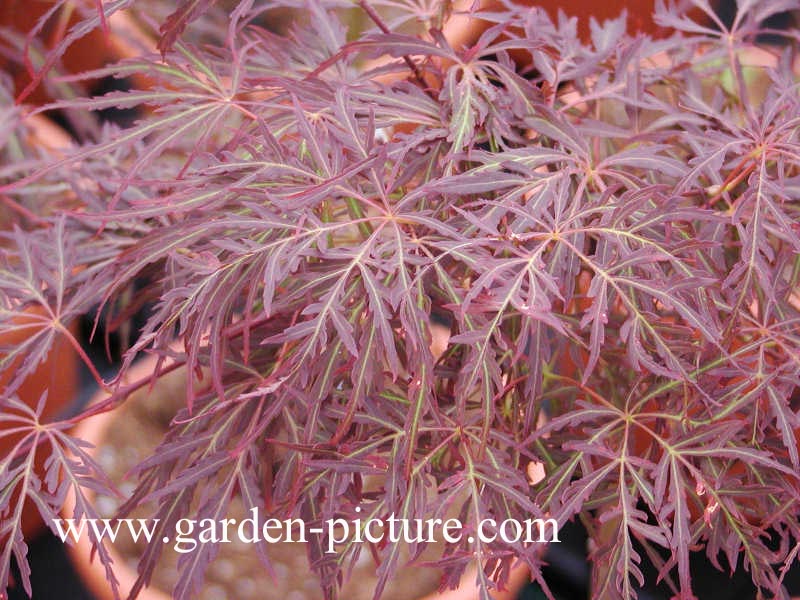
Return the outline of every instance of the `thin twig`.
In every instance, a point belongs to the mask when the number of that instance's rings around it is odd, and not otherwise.
[[[388,34],[392,33],[390,29],[374,9],[367,4],[366,0],[357,0],[357,4],[365,11],[368,16],[378,27],[383,33]],[[411,58],[408,54],[402,56],[404,60],[412,72],[417,82],[428,95],[433,99],[435,99],[418,66]]]
[[[8,196],[4,194],[0,194],[0,201],[8,206],[9,208],[18,213],[38,226],[47,227],[51,227],[53,223],[50,223]]]

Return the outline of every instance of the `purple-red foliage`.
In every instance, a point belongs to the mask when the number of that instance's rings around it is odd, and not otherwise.
[[[140,107],[142,117],[133,127],[98,127],[72,148],[55,153],[20,149],[24,112],[5,97],[0,122],[0,196],[19,218],[0,248],[0,333],[19,327],[14,319],[32,305],[44,309],[42,328],[22,346],[6,349],[0,368],[23,361],[3,396],[0,420],[27,432],[13,454],[0,459],[0,590],[8,584],[10,557],[25,565],[14,489],[33,499],[45,515],[58,510],[68,488],[105,487],[104,476],[61,422],[44,424],[14,398],[15,388],[77,316],[103,308],[110,324],[122,327],[140,306],[150,304],[149,318],[125,357],[122,373],[141,353],[159,353],[207,376],[199,393],[187,381],[187,408],[156,453],[139,467],[139,488],[130,504],[157,498],[163,533],[180,517],[220,517],[234,494],[275,514],[316,520],[361,514],[414,519],[456,512],[469,527],[481,520],[551,516],[561,524],[579,517],[593,540],[595,598],[634,598],[642,580],[640,547],[657,562],[679,598],[692,598],[689,551],[702,550],[720,570],[745,569],[761,590],[778,593],[782,567],[795,560],[800,508],[797,393],[800,369],[800,100],[791,49],[775,49],[771,68],[746,66],[764,18],[799,3],[741,1],[732,27],[697,25],[666,5],[655,18],[676,32],[665,40],[626,36],[623,20],[592,25],[592,44],[576,43],[574,20],[551,22],[543,11],[512,7],[485,17],[493,24],[473,48],[451,48],[438,32],[448,14],[425,2],[374,0],[388,30],[349,31],[345,2],[296,2],[301,18],[285,36],[264,29],[266,5],[244,0],[227,13],[207,0],[184,1],[162,26],[159,50],[84,76],[146,74],[153,86],[88,98],[64,98],[45,108],[84,113],[114,107]],[[543,549],[519,544],[467,544],[466,538],[440,558],[450,585],[475,558],[485,565],[478,578],[485,589],[517,556],[538,573]],[[349,543],[334,556],[310,544],[309,558],[330,598],[349,563],[367,549]],[[216,549],[211,544],[184,558],[175,597],[190,599]],[[452,319],[450,344],[438,360],[430,349],[430,311]],[[399,564],[398,546],[374,547],[382,587]],[[110,408],[149,380],[120,385],[121,378],[104,384],[116,392],[101,408]],[[163,547],[154,542],[139,568],[146,583]],[[533,487],[525,476],[529,461],[543,462],[547,476]],[[52,455],[45,476],[31,468],[35,451]],[[120,1],[102,4],[108,15],[127,4]],[[528,56],[530,67],[510,60],[511,52]],[[95,13],[81,27],[105,23]],[[94,514],[90,504],[79,502],[79,513]]]

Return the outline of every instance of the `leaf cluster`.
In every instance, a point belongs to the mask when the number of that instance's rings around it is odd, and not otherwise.
[[[778,594],[783,568],[795,560],[800,508],[798,387],[800,368],[800,102],[792,52],[756,48],[763,19],[798,2],[740,2],[733,24],[705,25],[660,2],[655,19],[675,32],[663,40],[626,35],[624,18],[591,26],[591,41],[577,42],[576,20],[514,5],[483,15],[490,25],[473,46],[454,49],[440,32],[450,17],[447,5],[419,0],[375,0],[356,29],[349,3],[311,0],[284,4],[301,12],[295,25],[282,35],[264,28],[275,3],[239,2],[224,13],[209,2],[185,2],[161,24],[159,49],[81,77],[147,75],[148,87],[94,97],[63,98],[42,109],[89,113],[111,107],[138,108],[142,117],[130,127],[99,126],[67,150],[8,161],[0,171],[0,198],[20,210],[0,252],[0,334],[25,327],[33,332],[22,346],[4,349],[2,368],[15,371],[4,390],[0,418],[24,434],[0,469],[0,552],[25,564],[16,493],[33,499],[45,515],[57,510],[66,488],[98,487],[105,479],[62,422],[42,423],[15,398],[16,386],[39,365],[70,322],[89,312],[119,328],[144,306],[149,314],[114,381],[98,381],[113,394],[86,414],[113,407],[166,371],[132,383],[124,375],[136,357],[149,352],[189,369],[186,407],[157,452],[138,467],[139,485],[128,506],[156,499],[164,532],[180,517],[221,518],[235,495],[278,516],[317,521],[360,514],[411,519],[458,514],[468,529],[484,519],[544,517],[584,521],[593,543],[595,598],[636,598],[643,560],[653,561],[679,598],[692,598],[689,553],[703,550],[718,569],[747,569],[758,589]],[[543,548],[517,543],[468,544],[466,538],[440,556],[449,585],[476,559],[484,598],[518,559],[539,579]],[[348,543],[334,556],[312,545],[308,556],[329,598],[364,547]],[[210,545],[183,559],[175,597],[191,598],[216,550]],[[0,121],[3,152],[16,152],[9,136],[23,126],[23,113],[6,99]],[[399,547],[370,548],[379,563],[377,598],[400,561]],[[120,0],[88,15],[74,30],[101,25],[116,9],[146,10]],[[148,581],[163,548],[154,543],[140,565],[140,586]],[[432,351],[432,317],[449,325],[445,352]],[[38,451],[50,455],[47,477],[40,479],[31,466]],[[544,465],[546,477],[533,485],[526,475],[530,463]],[[40,210],[43,193],[59,202],[57,211]],[[34,305],[37,324],[23,318]],[[770,64],[752,64],[753,52]]]

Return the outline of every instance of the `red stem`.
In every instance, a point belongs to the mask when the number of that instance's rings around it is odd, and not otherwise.
[[[409,55],[403,55],[403,59],[413,74],[415,79],[424,91],[433,99],[435,99],[432,94],[417,64],[413,61]],[[390,34],[391,30],[384,22],[375,10],[367,4],[366,0],[358,0],[358,4],[383,33]]]

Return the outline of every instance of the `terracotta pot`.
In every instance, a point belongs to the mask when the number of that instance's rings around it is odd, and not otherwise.
[[[116,600],[103,565],[98,559],[88,536],[82,536],[78,541],[67,545],[67,552],[76,572],[80,577],[86,587],[97,600]],[[89,452],[95,455],[106,439],[114,421],[118,416],[117,411],[111,411],[92,416],[80,422],[75,428],[74,435],[95,447]],[[119,583],[121,597],[125,598],[137,580],[137,573],[127,565],[123,557],[110,544],[106,546],[113,562],[114,575]],[[148,358],[134,365],[130,371],[130,380],[135,380],[148,375],[155,367],[157,361],[153,358]],[[169,600],[170,595],[154,588],[145,588],[139,593],[138,600]],[[71,487],[61,511],[62,518],[74,518],[75,496]],[[90,402],[90,405],[101,401],[108,396],[105,392],[97,392]],[[94,494],[90,488],[82,488],[89,502],[94,500]]]
[[[519,0],[520,5],[534,7],[539,7],[545,10],[553,21],[557,22],[559,11],[563,12],[568,16],[578,17],[578,35],[584,43],[590,42],[590,18],[592,17],[599,22],[619,17],[624,9],[627,13],[627,25],[628,33],[633,34],[642,32],[659,38],[670,34],[670,30],[657,26],[653,19],[655,0],[612,0],[605,2],[594,0]],[[461,17],[454,17],[445,34],[452,44],[472,43],[486,26],[480,27],[477,20]],[[498,10],[503,8],[503,4],[495,0],[481,0],[480,5],[483,10]],[[473,4],[472,0],[466,0],[458,3],[458,10],[467,11]],[[693,18],[702,22],[705,16],[701,11],[695,9],[688,12]],[[711,5],[716,6],[718,0],[712,0]]]
[[[116,428],[116,423],[124,418],[129,428],[133,427],[140,431],[137,421],[129,411],[138,403],[149,403],[153,406],[140,406],[139,410],[153,419],[156,405],[159,412],[168,413],[170,409],[164,408],[165,402],[158,399],[168,396],[173,399],[177,397],[185,382],[185,371],[177,370],[168,376],[168,393],[158,387],[165,382],[159,381],[153,391],[141,389],[122,406],[112,411],[93,416],[79,423],[75,430],[74,435],[94,446],[93,453],[97,459],[98,451]],[[92,561],[92,546],[88,537],[83,537],[76,543],[68,545],[67,551],[76,571],[83,581],[86,588],[99,600],[113,600],[113,595],[103,564],[95,557]],[[459,589],[426,595],[423,600],[478,600],[479,594],[475,584],[475,572],[473,568],[466,573]],[[404,569],[406,579],[388,597],[408,599],[416,596],[408,587],[409,582],[427,581],[428,591],[434,587],[436,579],[427,570],[412,566]],[[114,573],[119,582],[123,597],[129,592],[137,578],[137,574],[113,546],[106,545],[114,564]],[[528,580],[527,568],[513,568],[507,590],[491,594],[495,600],[512,600]],[[370,583],[362,577],[357,577],[347,583],[342,595],[349,598],[367,597],[371,595]],[[448,343],[449,333],[443,326],[433,326],[432,331],[432,350],[438,357]],[[148,358],[134,365],[129,374],[129,381],[136,381],[150,374],[155,365],[155,359]],[[169,594],[155,588],[145,588],[138,597],[145,600],[168,600]],[[63,518],[74,518],[75,498],[70,490],[61,513]],[[107,395],[100,391],[89,404],[100,403]],[[94,500],[91,489],[85,488],[84,492],[90,501]],[[166,422],[164,415],[159,415],[155,420]],[[312,594],[306,597],[316,597]]]
[[[67,545],[67,551],[75,571],[96,600],[115,600],[113,591],[106,574],[105,568],[93,552],[92,544],[86,535],[73,545]],[[102,443],[115,416],[113,413],[103,413],[85,420],[77,428],[74,435],[96,446]],[[113,562],[114,574],[119,584],[121,597],[125,598],[137,580],[137,573],[127,565],[125,559],[109,544],[108,550]],[[137,597],[140,600],[169,600],[170,595],[154,588],[144,588]],[[61,513],[64,518],[72,518],[75,504],[75,499],[72,491],[70,491]],[[85,493],[90,500],[94,497],[89,489],[84,489]]]
[[[571,0],[567,2],[560,0],[524,0],[524,4],[532,6],[538,6],[546,10],[553,20],[557,20],[559,9],[569,16],[578,17],[578,32],[581,39],[585,42],[590,41],[590,17],[594,17],[600,23],[606,20],[617,18],[623,10],[627,11],[627,28],[629,34],[644,33],[659,37],[670,34],[669,30],[660,27],[654,22],[652,17],[655,9],[655,0],[613,0],[602,2],[595,0]],[[702,20],[703,13],[699,11],[691,13],[694,18]]]
[[[479,590],[475,584],[476,570],[471,567],[464,575],[458,588],[440,593],[433,594],[426,596],[421,600],[479,600],[480,596]],[[492,592],[490,595],[493,600],[515,600],[526,584],[530,581],[529,574],[527,567],[521,566],[517,566],[512,569],[508,584],[505,590]]]
[[[48,356],[30,376],[26,378],[16,392],[19,399],[32,409],[36,408],[43,393],[47,390],[48,394],[41,417],[42,422],[49,422],[66,411],[76,398],[78,387],[77,355],[66,336],[58,335]],[[12,333],[0,336],[0,346],[12,346],[20,343],[30,335],[42,323],[37,317],[43,311],[31,309],[29,318],[20,317],[14,320],[18,325],[28,326]],[[44,525],[38,510],[33,502],[26,498],[23,509],[22,524],[22,531],[25,538],[30,539],[43,530]],[[0,456],[5,457],[26,433],[20,433],[0,437]],[[0,374],[0,389],[4,389],[9,383],[21,359]],[[43,475],[47,452],[40,448],[35,457],[35,468],[39,474]],[[0,425],[0,431],[10,425]],[[12,506],[19,494],[15,494]],[[75,334],[74,326],[71,333]]]
[[[43,15],[54,6],[49,2],[30,2],[23,0],[11,0],[2,3],[0,10],[0,25],[13,31],[23,39],[26,33],[32,30]],[[69,72],[76,73],[102,66],[108,48],[99,29],[73,43],[63,57],[64,66]],[[39,37],[44,41],[47,49],[51,49],[59,43],[71,26],[79,20],[72,4],[67,2],[46,24]],[[14,80],[16,94],[21,93],[31,82],[31,77],[21,60],[7,59],[0,63],[0,68],[10,74]],[[26,99],[28,103],[43,104],[49,99],[42,85],[38,85]]]
[[[154,49],[155,44],[149,36],[144,35],[139,27],[135,25],[124,11],[117,11],[108,20],[108,34],[99,27],[73,42],[66,50],[61,61],[63,68],[67,73],[76,74],[96,69],[116,60],[141,54],[142,50]],[[40,19],[52,8],[54,2],[17,0],[8,0],[0,4],[0,27],[6,28],[24,40],[25,35],[35,27]],[[64,4],[47,21],[37,37],[46,51],[56,48],[71,27],[82,19],[78,6],[90,11],[97,11],[95,0],[73,0]],[[0,56],[0,69],[8,73],[14,79],[15,95],[21,94],[31,82],[32,78],[20,57],[7,58]],[[40,105],[51,100],[41,82],[23,99],[26,103]],[[142,75],[133,77],[146,82],[147,78]],[[82,84],[91,88],[93,82],[87,81]],[[33,47],[31,56],[36,57]]]
[[[49,392],[40,418],[42,422],[47,423],[64,414],[77,397],[79,383],[77,353],[64,333],[56,335],[52,348],[45,359],[22,383],[15,392],[18,399],[31,409],[36,409],[43,392]],[[27,119],[25,123],[27,127],[19,129],[21,146],[43,148],[56,152],[70,143],[70,138],[63,130],[42,116],[36,115]],[[0,334],[0,348],[13,348],[25,340],[49,327],[44,308],[38,306],[29,308],[10,321],[18,328],[12,332]],[[22,532],[26,539],[30,539],[45,528],[35,504],[26,498],[23,509]],[[5,392],[24,359],[20,357],[0,371],[0,391]],[[4,204],[0,208],[0,230],[10,230],[12,225],[19,222],[20,216],[17,211]],[[26,434],[22,432],[0,437],[0,457],[4,458]],[[44,474],[44,463],[47,457],[46,447],[37,450],[34,464],[38,474]],[[78,333],[76,323],[68,330],[73,337]],[[0,432],[13,426],[8,424],[0,424]],[[14,493],[12,505],[18,500],[18,494]]]

